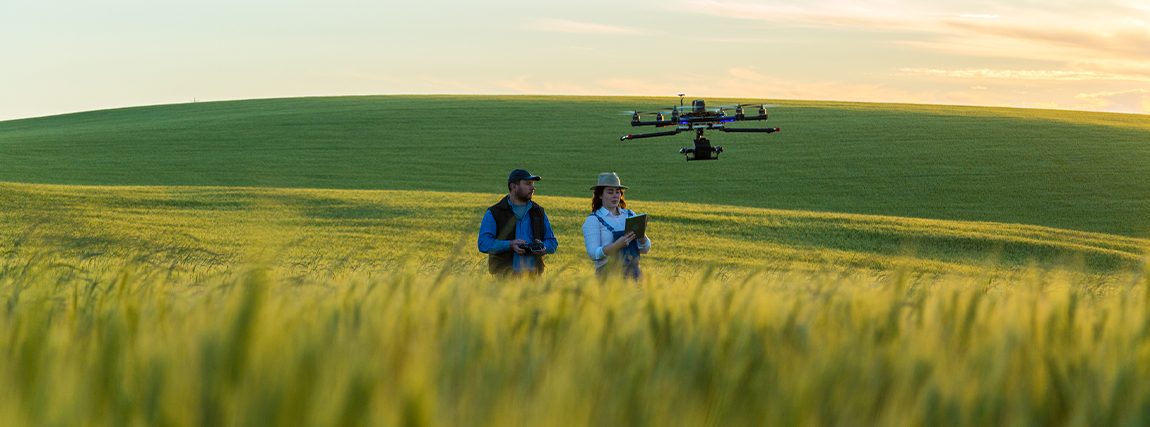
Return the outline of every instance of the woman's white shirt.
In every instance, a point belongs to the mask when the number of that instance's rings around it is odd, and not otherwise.
[[[611,231],[592,215],[587,217],[582,228],[587,253],[594,262],[597,268],[607,263],[608,259],[603,250],[605,246],[610,245],[615,240]],[[595,214],[602,218],[616,230],[624,230],[627,217],[635,214],[627,209],[619,209],[620,215],[615,215],[605,208],[600,208]],[[647,254],[651,247],[651,239],[648,238],[646,244],[637,244],[640,254]],[[643,237],[637,236],[636,239]]]

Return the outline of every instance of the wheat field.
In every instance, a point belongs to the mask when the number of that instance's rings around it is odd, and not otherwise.
[[[632,206],[652,213],[653,256],[644,259],[647,279],[641,283],[595,279],[576,239],[586,199],[539,198],[549,209],[561,246],[542,280],[495,280],[483,272],[484,259],[472,246],[479,213],[499,196],[478,194],[181,187],[93,187],[2,184],[0,247],[0,426],[535,426],[1132,425],[1150,423],[1150,298],[1144,240],[1011,224],[949,222],[633,201]]]
[[[914,274],[903,268],[884,273],[749,271],[720,280],[711,268],[672,279],[651,279],[641,283],[596,279],[588,274],[547,276],[544,280],[497,281],[485,275],[397,270],[386,274],[298,277],[255,264],[194,280],[160,265],[95,263],[79,267],[43,256],[2,266],[0,288],[6,303],[0,321],[0,387],[0,423],[7,426],[78,425],[104,426],[453,425],[622,425],[1142,425],[1150,414],[1150,303],[1145,274],[1116,275],[1107,280],[1034,269],[1009,279],[980,276]]]

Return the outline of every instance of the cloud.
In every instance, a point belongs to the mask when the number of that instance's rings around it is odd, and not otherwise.
[[[528,77],[526,76],[521,76],[513,80],[501,80],[494,82],[495,85],[501,87],[509,89],[515,92],[529,94],[542,94],[543,92],[537,87],[527,81]]]
[[[762,74],[747,68],[732,68],[727,71],[732,76],[742,79],[759,83],[771,83],[774,79]]]
[[[538,19],[528,25],[528,28],[539,31],[543,31],[590,35],[626,35],[641,34],[639,30],[623,27],[610,26],[590,23],[553,19]]]
[[[1150,81],[1150,77],[1134,76],[1088,71],[1024,70],[1007,70],[973,69],[951,70],[920,68],[901,68],[898,70],[906,75],[920,75],[951,78],[982,78],[1028,80],[1048,80],[1071,81],[1106,80],[1141,81]]]
[[[494,86],[511,90],[511,93],[526,94],[551,94],[574,95],[590,95],[605,94],[602,90],[598,88],[585,85],[574,84],[564,81],[545,81],[541,83],[536,83],[532,82],[533,78],[529,76],[521,76],[513,80],[498,80],[493,82]]]
[[[931,90],[913,92],[883,84],[853,84],[834,81],[798,80],[775,77],[747,67],[735,67],[727,70],[726,74],[692,76],[679,74],[662,78],[604,78],[595,82],[597,87],[588,91],[602,94],[644,96],[666,96],[674,98],[674,94],[685,93],[693,99],[716,97],[754,99],[785,99],[946,104],[1010,106],[1010,102],[995,91],[944,92]]]
[[[512,80],[498,80],[493,85],[510,90],[514,93],[543,94],[652,96],[665,96],[676,99],[675,94],[685,93],[693,99],[715,97],[776,99],[792,99],[903,102],[927,102],[918,94],[914,94],[880,85],[870,84],[855,85],[823,81],[797,81],[778,78],[760,73],[749,68],[735,68],[727,69],[727,74],[694,76],[682,74],[645,78],[613,76],[601,78],[586,84],[578,85],[540,77],[521,76]]]
[[[685,4],[689,11],[698,12],[730,18],[787,22],[794,24],[844,26],[877,29],[925,29],[922,12],[909,7],[886,7],[882,5],[871,5],[865,2],[827,1],[815,2],[801,6],[779,2],[755,2],[736,0],[687,0]]]
[[[1088,94],[1080,94],[1076,98],[1084,103],[1087,109],[1104,109],[1109,111],[1122,112],[1133,112],[1150,113],[1150,90],[1141,89],[1119,92],[1104,92]]]
[[[1137,10],[1145,11],[1150,12],[1150,2],[1122,1],[1116,3],[1121,6]]]
[[[364,79],[375,80],[382,81],[390,83],[405,83],[405,81],[401,79],[394,78],[389,76],[366,73],[355,71],[349,71],[344,73],[344,75],[355,78]]]
[[[1059,23],[1055,20],[1047,25],[1028,23],[1010,23],[1004,24],[964,21],[949,21],[944,23],[960,35],[981,37],[982,41],[991,43],[982,45],[982,49],[1003,44],[1011,45],[1021,43],[1025,46],[1030,46],[1031,51],[1042,54],[1052,49],[1064,55],[1061,59],[1069,59],[1077,55],[1089,58],[1106,57],[1125,57],[1133,60],[1150,61],[1150,29],[1121,23],[1118,16],[1113,20],[1105,24],[1088,22],[1080,24]]]
[[[416,78],[412,83],[427,87],[432,89],[434,93],[482,93],[482,88],[475,86],[474,84],[453,79],[445,79],[427,75],[423,75]]]
[[[1039,108],[1055,108],[1132,113],[1150,113],[1150,91],[1143,89],[1119,92],[1081,93],[1081,89],[1039,87],[1027,89],[1010,80],[997,85],[961,84],[946,88],[942,85],[933,85],[925,89],[911,90],[888,84],[856,84],[834,81],[781,78],[750,67],[733,67],[719,74],[700,74],[680,73],[639,77],[622,75],[602,77],[593,81],[572,81],[537,75],[488,82],[489,86],[501,88],[507,93],[584,95],[665,96],[669,103],[677,102],[676,93],[687,93],[690,99],[731,98],[751,99],[848,101]],[[1000,71],[991,74],[1005,75],[1004,79],[1041,78],[1049,73],[1012,71],[1008,73]]]
[[[637,96],[645,95],[652,96],[668,95],[680,91],[687,93],[705,93],[703,87],[698,86],[693,83],[681,81],[653,81],[635,78],[628,78],[613,77],[596,80],[596,84],[600,85],[607,93]]]
[[[990,2],[957,5],[906,0],[813,0],[801,3],[788,3],[781,0],[685,0],[686,11],[743,20],[757,20],[795,26],[845,28],[849,30],[887,33],[901,46],[937,53],[951,53],[981,57],[996,57],[1060,62],[1095,71],[1106,69],[1145,70],[1150,68],[1150,3],[1128,1],[1120,5],[1092,0],[1073,0],[1056,4],[1026,3],[1021,6]],[[1141,77],[1150,77],[1150,72],[1140,72]],[[957,7],[968,9],[964,11],[948,9]]]

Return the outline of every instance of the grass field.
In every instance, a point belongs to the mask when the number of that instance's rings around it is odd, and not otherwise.
[[[632,200],[634,207],[652,213],[653,253],[644,260],[647,282],[596,281],[576,241],[586,200],[543,196],[562,244],[547,278],[537,281],[496,281],[482,272],[482,257],[472,249],[477,216],[498,194],[195,187],[102,187],[1,184],[0,190],[0,390],[0,425],[173,426],[528,426],[832,426],[1141,425],[1150,420],[1150,295],[1143,256],[1146,240],[1020,225],[935,221]],[[892,242],[916,242],[895,254]]]
[[[0,181],[81,185],[160,185],[295,188],[373,189],[496,193],[504,191],[500,182],[512,168],[523,167],[544,176],[539,195],[584,197],[599,171],[618,171],[636,199],[812,211],[1027,224],[1138,237],[1150,237],[1150,121],[1146,116],[1065,111],[917,105],[775,101],[767,126],[781,126],[784,132],[768,135],[718,133],[710,139],[726,149],[718,162],[685,162],[676,150],[690,144],[691,135],[622,142],[617,137],[636,131],[618,111],[662,107],[678,100],[657,98],[392,96],[253,100],[142,107],[0,122]],[[709,99],[712,105],[746,100]]]
[[[922,280],[895,275],[878,281],[848,277],[765,273],[723,280],[696,276],[636,285],[612,281],[602,284],[585,275],[564,280],[495,283],[482,276],[391,274],[300,281],[258,268],[194,281],[146,266],[93,265],[77,271],[45,262],[2,265],[0,286],[7,303],[0,321],[0,387],[0,424],[13,427],[50,425],[275,426],[439,425],[672,426],[928,425],[939,426],[1035,425],[1141,425],[1148,421],[1150,372],[1146,368],[1150,308],[1143,279],[1089,291],[1063,276],[1043,274],[990,284],[975,277]]]
[[[186,263],[202,268],[274,259],[281,265],[299,265],[311,270],[384,271],[409,261],[419,268],[437,265],[446,254],[460,252],[461,272],[483,273],[487,260],[474,249],[478,223],[486,208],[500,199],[498,194],[385,191],[175,187],[109,187],[59,186],[0,183],[0,244],[4,247],[26,246],[65,256],[130,260],[145,255],[148,263],[168,265]],[[906,262],[931,273],[975,273],[989,269],[1066,268],[1099,274],[1136,269],[1150,244],[1149,240],[1032,226],[785,211],[753,208],[631,200],[630,208],[652,215],[650,235],[658,248],[643,263],[664,270],[698,270],[709,264],[739,272],[749,269],[797,270],[842,269],[891,270]],[[571,265],[574,270],[591,270],[583,248],[581,226],[590,210],[590,199],[537,196],[536,200],[547,209],[561,249],[549,259],[552,266]]]

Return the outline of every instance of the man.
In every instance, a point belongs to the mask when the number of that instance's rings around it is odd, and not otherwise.
[[[478,240],[478,251],[489,254],[489,273],[501,277],[527,275],[537,276],[543,273],[545,266],[543,259],[543,254],[554,254],[557,248],[557,241],[543,208],[531,201],[535,188],[535,182],[541,180],[539,176],[532,175],[523,169],[515,169],[508,177],[508,195],[487,210],[481,222]],[[538,251],[530,251],[528,245],[533,242],[542,243],[543,249]]]

